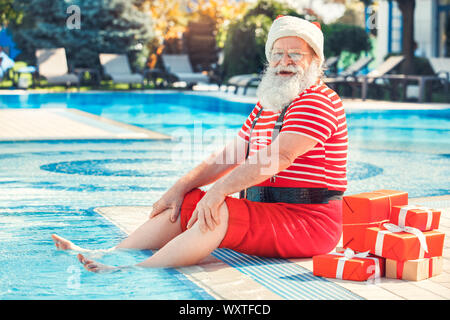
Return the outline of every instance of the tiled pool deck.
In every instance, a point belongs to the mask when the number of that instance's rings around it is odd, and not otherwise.
[[[198,266],[178,268],[181,272],[217,299],[309,299],[354,299],[385,300],[450,299],[450,195],[445,196],[410,199],[410,203],[423,205],[442,210],[441,222],[439,230],[445,234],[445,239],[443,257],[444,265],[442,274],[429,279],[416,282],[394,279],[382,278],[375,282],[361,282],[332,279],[324,279],[312,276],[312,258],[285,260],[260,259],[239,254],[232,254],[220,249]],[[127,233],[131,232],[146,220],[152,207],[108,207],[96,208],[95,211],[102,215]],[[245,264],[250,259],[251,263]]]
[[[383,278],[375,283],[366,283],[320,278],[312,276],[312,259],[283,260],[279,259],[261,259],[238,254],[228,250],[217,250],[200,265],[177,269],[217,299],[376,299],[386,300],[409,299],[450,299],[450,194],[445,196],[410,199],[410,203],[418,204],[442,210],[440,231],[445,233],[443,273],[433,278],[417,282]],[[159,133],[114,121],[73,109],[1,109],[0,114],[0,141],[15,141],[75,139],[170,139],[170,137]],[[135,207],[103,207],[94,209],[127,233],[131,232],[147,219],[150,207],[137,206]],[[384,109],[419,109],[430,108],[437,109],[450,108],[448,104],[422,104],[372,101],[344,100],[345,108]],[[212,92],[208,94],[234,100],[254,102],[255,98],[251,96],[246,97],[220,92]]]
[[[166,135],[101,117],[75,109],[47,109],[0,109],[0,141],[63,140],[106,139],[147,139],[151,140],[170,139],[170,137]]]

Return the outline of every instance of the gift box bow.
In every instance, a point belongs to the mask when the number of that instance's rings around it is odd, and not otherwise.
[[[415,205],[409,205],[402,207],[399,212],[398,220],[398,224],[401,228],[405,226],[407,211],[412,210],[419,209],[424,211],[427,212],[427,216],[426,229],[430,229],[433,218],[433,211],[429,208],[423,206]]]
[[[413,234],[418,238],[420,245],[421,249],[428,253],[428,249],[425,236],[419,229],[413,227],[405,226],[401,226],[390,223],[386,223],[382,226],[387,230],[379,230],[377,236],[375,246],[375,255],[382,256],[382,252],[384,240],[384,235],[390,233],[406,232]]]
[[[375,272],[374,277],[379,279],[380,275],[380,267],[378,258],[374,257],[369,257],[369,251],[357,253],[352,250],[351,248],[347,248],[344,252],[341,253],[337,252],[329,253],[335,255],[342,256],[342,258],[339,258],[338,261],[336,272],[336,278],[338,279],[342,279],[345,263],[348,260],[355,258],[361,258],[373,260],[375,264]]]

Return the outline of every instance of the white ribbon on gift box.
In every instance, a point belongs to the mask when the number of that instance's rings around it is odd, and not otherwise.
[[[382,256],[383,245],[384,241],[384,235],[387,234],[392,233],[405,232],[413,234],[417,236],[420,244],[419,258],[424,258],[424,252],[428,252],[428,249],[425,236],[419,229],[411,227],[405,226],[402,227],[391,223],[386,223],[382,225],[388,230],[382,230],[378,231],[375,246],[375,255]]]
[[[374,277],[376,278],[380,278],[380,271],[379,258],[373,257],[368,257],[369,253],[369,251],[364,252],[356,253],[350,248],[347,248],[343,253],[339,253],[335,252],[329,254],[331,254],[340,256],[344,256],[343,257],[338,259],[338,263],[336,271],[336,278],[338,279],[342,279],[343,275],[344,266],[346,261],[355,258],[361,258],[373,260],[375,263],[375,273]]]
[[[401,227],[405,227],[406,215],[409,210],[419,209],[423,210],[427,212],[427,217],[426,230],[430,230],[433,217],[433,211],[429,208],[421,206],[415,205],[408,205],[406,206],[401,208],[399,214],[398,221],[398,225]]]

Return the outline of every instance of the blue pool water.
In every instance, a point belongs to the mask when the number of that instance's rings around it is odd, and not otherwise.
[[[93,211],[94,207],[122,205],[151,205],[181,175],[236,134],[253,105],[225,101],[217,98],[178,93],[150,94],[122,93],[92,93],[8,95],[0,97],[0,108],[74,108],[175,136],[177,141],[75,141],[0,143],[0,275],[0,299],[212,299],[210,295],[173,269],[140,270],[130,273],[116,273],[99,276],[83,270],[73,254],[56,251],[49,234],[57,233],[87,248],[109,248],[126,236],[118,228]],[[450,155],[450,109],[445,110],[361,111],[347,111],[350,144],[348,170],[349,186],[347,194],[380,189],[408,190],[410,197],[418,197],[448,194],[450,189],[449,173]],[[131,251],[102,257],[100,261],[114,265],[132,264],[144,259],[152,253]]]

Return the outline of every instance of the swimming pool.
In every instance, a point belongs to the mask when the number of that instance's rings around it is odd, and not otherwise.
[[[379,188],[398,189],[408,191],[410,197],[432,196],[446,194],[450,189],[449,173],[450,141],[450,109],[436,110],[346,110],[349,135],[348,175],[349,183],[347,194],[373,190]],[[72,93],[13,95],[0,96],[0,108],[73,108],[171,135],[179,139],[178,143],[163,144],[170,147],[171,158],[184,157],[184,165],[175,172],[167,172],[168,176],[180,174],[193,166],[211,152],[219,148],[235,135],[253,106],[252,104],[227,101],[219,98],[185,93],[155,93],[117,92],[113,93]],[[141,158],[122,160],[113,157],[99,162],[72,162],[60,164],[49,162],[45,170],[64,170],[79,173],[84,170],[100,170],[112,164],[135,168],[133,174],[146,175],[155,175],[154,169],[161,171],[161,163],[156,167],[152,167],[149,161]],[[21,144],[18,148],[10,147],[18,152],[23,148]],[[145,143],[156,147],[158,143]],[[120,171],[108,174],[119,175]]]
[[[219,147],[237,132],[253,105],[226,101],[218,98],[180,93],[160,93],[156,94],[119,92],[115,93],[85,93],[10,95],[0,96],[0,108],[74,108],[175,136],[180,139],[172,141],[75,141],[0,143],[0,280],[0,299],[212,299],[210,295],[174,269],[147,270],[123,274],[117,273],[98,276],[85,272],[72,254],[56,251],[49,234],[57,233],[87,248],[108,248],[125,236],[119,229],[91,209],[96,207],[118,205],[151,205],[182,174],[190,169],[209,152]],[[448,194],[450,187],[449,177],[450,147],[449,138],[450,110],[388,111],[347,111],[349,131],[349,187],[347,194],[378,189],[394,189],[408,191],[410,197],[416,197]],[[114,265],[127,264],[144,259],[151,252],[125,252],[118,255],[105,256],[102,261]]]

